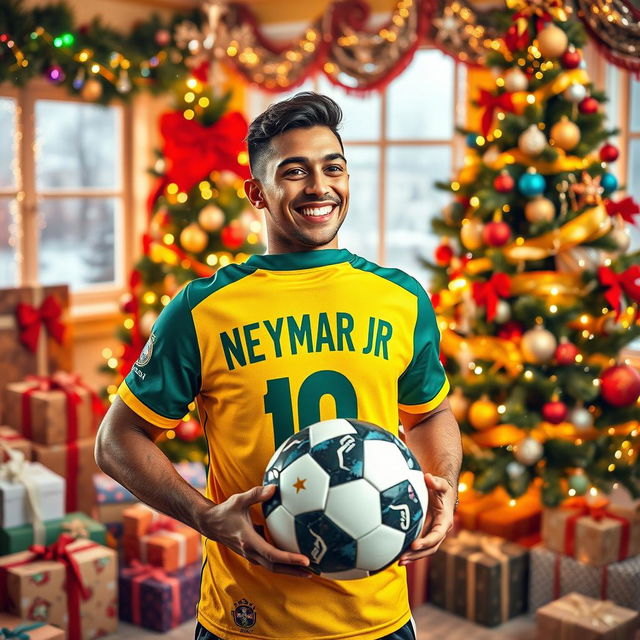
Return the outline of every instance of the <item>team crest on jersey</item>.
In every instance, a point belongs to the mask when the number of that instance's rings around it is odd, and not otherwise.
[[[233,619],[236,626],[242,629],[251,629],[256,623],[257,616],[255,606],[246,599],[242,599],[235,603],[232,612]]]
[[[154,344],[156,340],[156,335],[152,332],[141,353],[135,364],[141,367],[145,366],[150,360],[152,355],[153,349]]]

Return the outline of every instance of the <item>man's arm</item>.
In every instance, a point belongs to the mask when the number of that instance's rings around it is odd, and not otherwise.
[[[439,406],[425,414],[412,414],[400,411],[400,416],[405,432],[406,443],[418,460],[425,475],[425,481],[429,490],[429,510],[423,533],[428,531],[426,536],[418,538],[411,546],[411,550],[401,557],[400,563],[403,564],[434,553],[438,548],[453,525],[453,517],[457,496],[457,488],[462,459],[462,447],[459,427],[451,410],[447,398]]]
[[[144,503],[190,526],[208,538],[224,544],[253,563],[262,565],[273,571],[302,576],[310,575],[301,568],[309,565],[308,559],[304,556],[279,550],[271,545],[255,531],[250,515],[250,505],[268,500],[273,494],[274,486],[253,488],[243,493],[235,495],[218,505],[209,500],[182,478],[154,442],[164,430],[148,422],[128,407],[121,398],[117,397],[101,424],[96,441],[95,454],[98,465],[103,471],[128,489]]]

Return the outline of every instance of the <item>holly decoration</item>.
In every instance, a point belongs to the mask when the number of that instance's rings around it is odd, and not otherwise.
[[[617,160],[619,156],[619,152],[618,148],[613,145],[607,142],[600,150],[599,155],[602,162],[613,162]]]
[[[493,184],[494,188],[500,193],[508,193],[512,191],[515,186],[515,182],[512,176],[508,172],[504,171],[494,178]]]
[[[500,247],[506,244],[511,239],[511,228],[507,223],[500,221],[494,221],[486,224],[483,229],[482,233],[482,237],[485,244],[492,247]]]
[[[565,339],[557,347],[555,353],[555,359],[558,364],[564,366],[570,365],[575,363],[576,357],[579,353],[579,348]]]
[[[542,408],[542,415],[545,420],[553,424],[560,424],[566,420],[568,412],[567,406],[562,402],[558,400],[552,400],[552,401],[545,403]]]
[[[602,372],[600,377],[601,385],[601,395],[610,405],[618,407],[628,406],[637,401],[640,394],[640,373],[637,369],[625,364],[621,364],[609,368]]]

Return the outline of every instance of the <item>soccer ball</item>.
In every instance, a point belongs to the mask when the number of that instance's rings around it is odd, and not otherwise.
[[[404,443],[388,431],[372,424],[350,419],[335,419],[315,423],[288,438],[276,451],[267,465],[263,483],[276,485],[279,489],[262,505],[268,531],[275,545],[281,549],[303,554],[309,558],[311,570],[326,578],[343,580],[367,577],[393,564],[422,531],[428,503],[428,493],[419,463]]]

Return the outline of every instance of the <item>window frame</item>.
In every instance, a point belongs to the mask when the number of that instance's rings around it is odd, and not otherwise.
[[[44,79],[34,79],[24,87],[19,88],[6,84],[0,85],[0,96],[16,100],[16,124],[18,137],[16,147],[16,189],[0,188],[0,196],[15,197],[17,210],[16,255],[18,259],[16,286],[39,286],[39,227],[41,220],[39,213],[39,205],[43,198],[50,199],[68,197],[108,197],[116,199],[114,256],[115,277],[113,283],[93,284],[80,291],[70,291],[70,308],[72,318],[94,317],[108,313],[118,313],[118,301],[126,289],[127,275],[133,267],[135,224],[132,205],[133,182],[132,105],[125,103],[112,103],[108,105],[119,110],[120,156],[117,160],[119,169],[120,187],[116,189],[76,189],[36,190],[35,105],[38,100],[49,100],[90,104],[78,96],[71,95],[63,88],[54,86]]]

